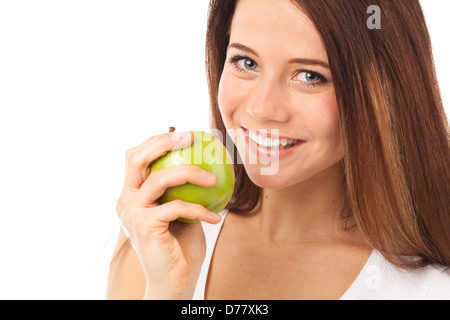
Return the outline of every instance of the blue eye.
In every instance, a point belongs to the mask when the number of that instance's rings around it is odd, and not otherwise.
[[[253,71],[258,69],[258,64],[252,59],[248,57],[240,55],[235,55],[230,58],[229,62],[233,64],[235,67],[237,71],[242,72]]]
[[[322,80],[318,74],[314,72],[308,71],[301,71],[303,72],[299,72],[298,76],[299,80],[308,83],[314,83],[318,82]]]
[[[253,70],[257,69],[257,65],[258,66],[256,62],[249,58],[241,58],[243,59],[239,59],[237,62],[241,68],[249,70]]]

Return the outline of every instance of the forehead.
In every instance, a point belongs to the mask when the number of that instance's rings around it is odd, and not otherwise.
[[[304,14],[300,8],[290,0],[239,0],[236,9],[231,25],[230,36],[230,43],[236,42],[247,46],[255,50],[261,55],[273,53],[288,58],[304,58],[321,59],[328,61],[325,49],[323,45],[321,37],[308,17]]]

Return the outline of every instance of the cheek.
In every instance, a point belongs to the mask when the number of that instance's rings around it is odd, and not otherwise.
[[[341,137],[339,109],[334,92],[323,96],[320,100],[315,100],[315,102],[308,106],[308,109],[313,111],[305,113],[305,122],[307,125],[309,133],[317,148],[316,152],[320,154],[326,153],[334,158],[343,158],[343,146]]]
[[[230,82],[229,76],[227,76],[225,72],[224,72],[221,77],[219,84],[218,93],[218,102],[220,111],[224,120],[229,117],[229,116],[233,111],[232,109],[234,104],[232,103],[233,97],[228,93],[232,92],[231,89],[232,85]]]
[[[238,106],[243,105],[246,89],[241,87],[242,83],[239,81],[231,74],[225,69],[222,75],[219,83],[218,94],[218,100],[219,108],[226,126],[229,127],[233,114],[238,110]]]
[[[315,112],[311,112],[308,117],[309,117],[308,122],[310,131],[314,138],[322,140],[326,139],[335,140],[340,140],[340,120],[339,111],[336,99],[333,93],[324,97],[316,102],[315,106],[312,106],[310,110],[315,110]]]

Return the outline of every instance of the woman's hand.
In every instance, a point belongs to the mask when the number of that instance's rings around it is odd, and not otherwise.
[[[125,183],[116,207],[119,216],[139,259],[146,279],[146,289],[144,298],[153,299],[191,299],[194,291],[195,287],[205,255],[206,247],[205,239],[200,223],[185,224],[174,220],[180,217],[199,220],[211,223],[216,223],[220,222],[220,216],[199,205],[177,200],[160,205],[156,201],[165,191],[169,187],[190,183],[206,187],[213,187],[217,182],[216,176],[193,165],[179,165],[156,171],[150,174],[149,164],[161,156],[172,150],[185,148],[193,143],[193,135],[190,131],[186,133],[168,133],[155,136],[138,146],[127,151],[126,162]]]

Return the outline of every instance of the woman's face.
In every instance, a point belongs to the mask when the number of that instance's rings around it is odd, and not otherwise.
[[[277,189],[295,185],[333,166],[343,157],[337,101],[328,64],[328,58],[320,36],[303,12],[289,0],[239,0],[233,19],[227,56],[220,82],[218,99],[221,114],[228,132],[233,139],[249,176],[253,182],[263,188]]]

